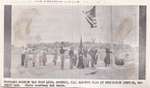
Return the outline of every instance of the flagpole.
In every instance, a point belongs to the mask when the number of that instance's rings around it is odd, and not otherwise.
[[[81,8],[79,9],[80,17],[80,25],[79,23],[80,31],[80,38],[81,40],[82,32],[82,13],[81,13],[83,8]],[[79,41],[80,41],[80,40],[79,39]]]
[[[111,16],[111,31],[110,35],[111,39],[111,48],[113,51],[113,29],[112,20],[113,22],[112,14],[113,16],[112,11],[112,5],[110,9],[111,14],[110,18]]]
[[[114,38],[113,40],[114,36],[113,31],[113,23],[112,25],[113,21],[113,9],[111,5],[110,11],[111,9],[110,13],[111,11],[111,49],[113,57],[112,58],[112,65],[111,63],[112,67],[115,66],[115,58],[114,60],[115,56],[114,49],[114,44],[113,46],[114,42]]]

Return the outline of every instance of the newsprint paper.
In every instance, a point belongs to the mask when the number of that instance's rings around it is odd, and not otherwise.
[[[149,1],[137,0],[69,0],[1,0],[0,3],[0,88],[70,88],[150,88],[150,59],[149,55],[150,49],[149,42],[150,34],[149,27],[150,21],[149,17],[150,13]]]

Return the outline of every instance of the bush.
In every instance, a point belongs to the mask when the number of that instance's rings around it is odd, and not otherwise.
[[[125,63],[123,59],[115,59],[115,64],[118,65],[124,65]]]

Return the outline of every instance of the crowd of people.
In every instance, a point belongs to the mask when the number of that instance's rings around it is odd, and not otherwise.
[[[95,67],[96,63],[97,64],[99,56],[98,50],[97,48],[93,48],[81,47],[77,48],[73,47],[73,46],[68,49],[66,49],[62,44],[61,46],[57,46],[53,49],[53,53],[52,62],[54,65],[54,66],[58,65],[58,59],[60,59],[60,69],[63,70],[64,68],[65,62],[67,58],[66,57],[66,53],[69,58],[69,68],[71,69],[75,68],[82,69],[89,67]],[[31,50],[27,48],[24,48],[24,50],[22,54],[21,55],[21,66],[27,67],[29,66],[29,62],[33,63],[32,64],[32,67],[36,67],[45,66],[47,65],[47,60],[51,58],[47,57],[48,55],[47,51],[43,49],[33,49]],[[110,54],[112,53],[109,48],[107,48],[105,49],[106,55],[104,59],[104,62],[106,67],[110,65],[111,61],[110,63]]]
[[[22,53],[21,56],[21,66],[28,67],[29,66],[29,62],[31,62],[33,67],[38,66],[38,67],[42,66],[46,66],[47,58],[47,53],[43,50],[36,50],[28,48],[24,48]]]

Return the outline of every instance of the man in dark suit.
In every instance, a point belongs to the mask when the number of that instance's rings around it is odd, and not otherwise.
[[[63,42],[61,42],[60,54],[61,56],[61,70],[65,69],[64,68],[64,62],[65,58],[64,60],[65,49],[63,47]]]
[[[23,48],[23,51],[21,55],[21,66],[25,66],[25,62],[26,54],[26,50],[27,49]]]

